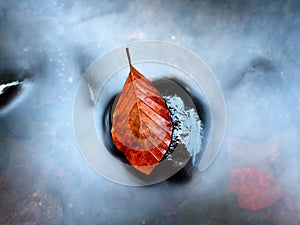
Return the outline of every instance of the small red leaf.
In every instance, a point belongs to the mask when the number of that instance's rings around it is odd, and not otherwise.
[[[153,86],[151,82],[147,79],[131,65],[129,54],[127,48],[127,52],[130,66],[130,72],[120,95],[113,114],[111,131],[114,144],[119,150],[123,152],[131,164],[140,171],[148,175],[161,160],[168,149],[172,138],[172,130],[173,128],[169,110],[166,105],[164,100],[157,89]]]
[[[237,169],[231,172],[229,190],[229,192],[235,193],[238,199],[238,203],[240,207],[249,210],[259,210],[267,207],[278,201],[282,196],[282,190],[280,185],[270,174],[251,168],[245,168],[241,169]]]

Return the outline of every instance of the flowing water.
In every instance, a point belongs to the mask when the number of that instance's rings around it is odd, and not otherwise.
[[[299,224],[300,143],[299,139],[300,131],[299,64],[300,52],[300,3],[296,0],[257,1],[182,0],[151,1],[139,0],[101,1],[61,0],[39,1],[35,0],[23,1],[0,1],[0,82],[1,87],[0,138],[0,224],[129,224],[190,224],[288,224],[295,225]],[[227,111],[227,122],[226,133],[220,153],[212,165],[204,173],[194,172],[190,179],[179,183],[167,181],[146,187],[130,187],[117,184],[103,178],[88,166],[77,147],[72,124],[72,107],[78,84],[90,64],[111,50],[121,45],[144,40],[157,40],[166,41],[186,47],[202,58],[215,74],[224,94]],[[282,199],[264,210],[256,212],[240,209],[235,198],[226,196],[231,169],[242,167],[257,167],[268,172],[279,182],[284,191]],[[191,96],[203,125],[202,145],[204,145],[210,119],[208,113],[202,113],[202,98],[187,89],[185,85],[191,81],[180,75],[179,82]],[[127,72],[114,84],[118,86],[111,97],[120,91]],[[163,71],[155,77],[176,71]],[[21,85],[6,86],[20,81]],[[122,60],[114,57],[111,61]]]

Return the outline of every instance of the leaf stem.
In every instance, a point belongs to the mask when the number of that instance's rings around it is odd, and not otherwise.
[[[131,67],[131,59],[129,51],[129,49],[130,48],[126,47],[126,51],[129,64]]]

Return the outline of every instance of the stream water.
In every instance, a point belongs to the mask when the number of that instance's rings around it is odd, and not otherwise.
[[[143,0],[98,1],[62,0],[39,1],[35,0],[23,1],[0,1],[0,93],[0,152],[0,224],[104,224],[108,225],[159,224],[171,225],[176,224],[218,224],[243,225],[248,224],[299,225],[300,186],[299,147],[300,126],[299,69],[300,47],[299,43],[300,29],[300,1],[294,0],[258,1],[186,0],[147,1]],[[212,165],[203,172],[196,172],[180,183],[169,180],[145,187],[131,187],[117,184],[100,176],[87,164],[79,150],[74,136],[72,120],[74,97],[84,72],[97,58],[122,45],[145,40],[160,40],[183,46],[202,58],[215,74],[224,95],[227,111],[227,127],[220,153]],[[242,167],[251,167],[271,174],[282,187],[283,197],[269,207],[255,212],[240,208],[235,196],[229,196],[227,190],[232,170]],[[202,144],[206,144],[205,130],[209,121],[201,111],[199,95],[191,97],[204,127]],[[114,96],[119,92],[127,73],[114,83],[119,87],[109,92]],[[25,81],[5,89],[3,84]],[[180,75],[179,85],[190,81]],[[156,73],[149,79],[156,80],[163,73]],[[114,58],[105,63],[120,61],[124,58]],[[183,86],[191,96],[194,92]],[[93,103],[85,102],[87,109]],[[107,166],[110,172],[119,173]],[[175,71],[163,71],[164,75]],[[81,123],[86,123],[84,116]]]

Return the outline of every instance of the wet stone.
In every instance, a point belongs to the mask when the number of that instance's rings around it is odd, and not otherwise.
[[[163,80],[154,81],[153,84],[159,91],[165,100],[168,108],[169,108],[172,120],[173,126],[172,140],[163,160],[168,161],[165,163],[167,170],[174,170],[178,171],[172,178],[176,177],[179,179],[183,179],[191,172],[193,167],[199,162],[201,151],[201,147],[203,126],[204,126],[201,120],[201,111],[195,104],[190,94],[181,86],[176,82],[170,79],[161,79]],[[129,163],[125,156],[114,146],[110,132],[111,128],[111,120],[116,104],[118,100],[118,96],[115,96],[109,103],[105,111],[105,114],[103,120],[103,127],[105,131],[107,141],[106,145],[109,152],[122,162],[129,164]],[[150,176],[156,176],[156,172],[161,173],[161,169],[155,169]],[[138,173],[137,175],[143,180],[144,175]]]

